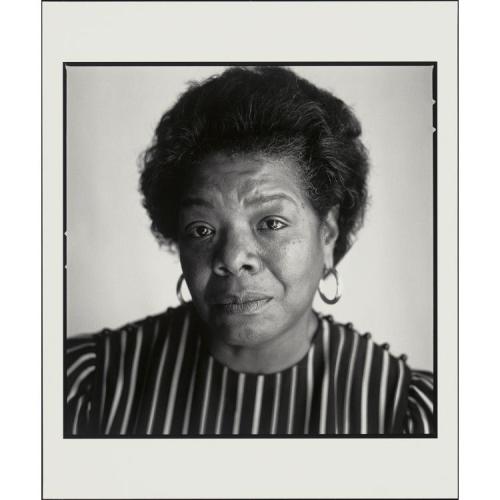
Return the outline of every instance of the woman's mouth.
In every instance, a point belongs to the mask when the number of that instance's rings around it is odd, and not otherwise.
[[[214,303],[213,305],[217,310],[226,314],[232,314],[251,315],[259,312],[273,299],[270,297],[253,294],[248,294],[243,296],[233,295],[228,295]]]

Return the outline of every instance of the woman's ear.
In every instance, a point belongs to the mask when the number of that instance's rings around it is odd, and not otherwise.
[[[338,204],[329,210],[323,222],[323,238],[324,260],[325,269],[332,269],[334,266],[333,257],[335,245],[338,235]]]

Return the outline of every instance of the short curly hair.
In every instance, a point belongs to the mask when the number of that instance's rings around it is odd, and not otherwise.
[[[191,83],[172,108],[163,115],[156,129],[152,145],[144,153],[141,164],[140,189],[143,196],[143,203],[152,221],[151,228],[160,243],[176,247],[178,240],[178,214],[182,189],[187,185],[192,168],[209,155],[216,153],[238,154],[255,153],[271,158],[292,158],[298,166],[305,192],[321,221],[333,207],[338,207],[338,235],[334,252],[335,263],[339,261],[351,247],[354,235],[362,223],[367,201],[368,154],[360,139],[361,131],[360,123],[346,104],[326,90],[321,89],[284,67],[265,66],[261,67],[233,67],[200,83]]]

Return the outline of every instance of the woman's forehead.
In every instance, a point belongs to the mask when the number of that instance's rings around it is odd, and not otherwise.
[[[225,156],[219,154],[206,159],[197,166],[191,179],[190,188],[185,195],[190,196],[196,194],[210,196],[216,194],[235,197],[239,201],[249,203],[278,192],[288,193],[292,197],[302,198],[303,195],[296,164],[293,160],[283,159],[272,159],[254,155]]]

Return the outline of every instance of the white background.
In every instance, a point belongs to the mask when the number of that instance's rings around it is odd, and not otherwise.
[[[174,288],[181,271],[177,256],[160,250],[149,229],[150,222],[138,192],[138,156],[152,140],[154,128],[162,115],[175,101],[190,80],[200,80],[223,71],[221,67],[69,67],[67,71],[67,307],[68,335],[117,327],[178,304]],[[433,259],[432,66],[331,66],[295,67],[291,68],[320,87],[330,90],[352,107],[363,127],[363,140],[370,153],[369,203],[364,226],[358,234],[359,239],[338,266],[343,286],[343,297],[336,306],[326,306],[317,296],[314,307],[342,322],[352,322],[361,332],[370,331],[378,343],[388,342],[394,355],[406,353],[413,368],[433,369]]]
[[[39,239],[40,163],[39,12],[39,3],[12,2],[2,4],[0,39],[3,64],[8,76],[1,80],[3,159],[2,175],[1,218],[4,240],[1,264],[2,278],[3,326],[5,337],[4,352],[17,354],[3,357],[0,365],[3,400],[10,411],[1,411],[0,421],[4,434],[2,441],[2,455],[5,462],[1,489],[2,497],[14,499],[40,498],[40,335],[40,248]],[[461,48],[461,184],[460,293],[461,315],[461,456],[460,499],[490,498],[498,494],[497,465],[498,435],[495,421],[500,409],[492,384],[498,379],[497,360],[500,345],[498,339],[498,257],[500,250],[495,224],[500,176],[495,166],[499,109],[497,96],[500,83],[495,62],[499,40],[497,28],[499,9],[495,2],[466,0],[461,2],[460,12]],[[21,186],[25,201],[19,205]]]

